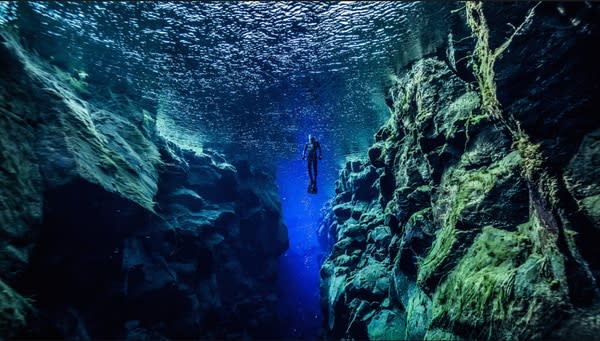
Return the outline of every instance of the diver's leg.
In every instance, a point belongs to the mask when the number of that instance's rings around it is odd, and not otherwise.
[[[317,161],[316,158],[313,162],[314,174],[314,182],[316,185],[317,175]]]
[[[311,167],[311,163],[314,162],[309,158],[307,162],[308,173],[310,178],[311,184],[313,183],[313,175]]]

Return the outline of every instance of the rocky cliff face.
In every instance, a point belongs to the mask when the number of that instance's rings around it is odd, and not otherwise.
[[[496,94],[502,105],[502,115],[489,114],[489,97],[480,84],[465,76],[466,67],[432,58],[418,61],[397,79],[389,92],[390,120],[375,134],[375,142],[368,152],[368,159],[349,161],[341,172],[332,206],[321,227],[334,241],[332,252],[321,269],[321,297],[328,335],[333,338],[406,339],[475,339],[597,338],[600,333],[599,287],[600,255],[593,241],[600,240],[598,193],[598,121],[593,108],[598,108],[596,77],[599,69],[584,51],[586,42],[598,38],[598,27],[589,22],[573,25],[573,14],[584,15],[587,9],[557,11],[555,6],[541,6],[527,34],[512,44],[525,47],[515,55],[508,52],[496,67],[499,73]],[[579,57],[578,62],[571,60],[555,71],[555,60]],[[557,26],[576,36],[565,43],[562,31],[556,31]],[[525,6],[516,5],[512,16],[523,15]],[[455,51],[472,49],[473,45],[457,47]]]
[[[2,159],[0,178],[0,337],[163,339],[168,338],[258,338],[273,335],[276,303],[277,257],[288,247],[287,231],[281,220],[280,206],[274,179],[246,163],[230,164],[216,153],[183,152],[156,134],[153,113],[138,107],[122,94],[109,91],[107,99],[92,95],[83,75],[75,75],[52,66],[24,49],[14,34],[4,32],[2,36],[0,79],[0,140]]]

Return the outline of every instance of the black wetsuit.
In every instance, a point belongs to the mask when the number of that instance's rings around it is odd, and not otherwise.
[[[316,184],[317,170],[317,158],[322,158],[322,153],[320,144],[316,139],[305,144],[303,154],[303,159],[306,155],[307,161],[307,166],[310,179],[312,184]],[[314,179],[313,176],[313,169],[314,171]],[[318,157],[317,154],[317,149],[318,151]]]

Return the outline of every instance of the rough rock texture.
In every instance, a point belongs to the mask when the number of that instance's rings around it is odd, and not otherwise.
[[[552,50],[552,58],[545,57],[530,44],[515,56],[507,53],[499,65],[522,65],[499,73],[498,96],[505,109],[511,112],[536,146],[534,153],[550,167],[546,169],[552,187],[541,187],[524,169],[530,166],[506,129],[481,110],[481,95],[478,88],[466,82],[448,64],[435,59],[420,60],[398,78],[390,93],[391,118],[377,133],[367,158],[348,162],[340,174],[331,208],[324,219],[321,240],[334,239],[332,252],[321,269],[321,297],[327,335],[332,338],[371,339],[481,339],[598,338],[600,334],[599,253],[596,243],[600,238],[598,216],[598,122],[595,110],[600,103],[592,94],[598,90],[594,78],[598,69],[586,56],[565,66],[557,73],[552,71],[554,59],[575,55],[592,36],[597,39],[599,31],[587,21],[586,34],[580,26],[559,22],[558,13],[543,5],[539,10],[529,34],[544,34],[555,24],[581,38],[562,45],[563,33],[552,33],[545,46]],[[533,70],[515,60],[527,55],[528,51],[538,59]],[[564,88],[570,76],[578,80],[578,88]],[[585,76],[580,69],[587,67],[594,71]],[[545,196],[554,198],[549,204],[543,200]],[[537,93],[525,95],[520,91]]]
[[[0,50],[0,149],[2,157],[0,169],[0,337],[90,339],[241,338],[273,335],[276,304],[277,257],[288,247],[287,230],[283,224],[274,179],[244,163],[230,165],[217,153],[207,152],[200,154],[182,151],[156,134],[153,113],[138,107],[120,93],[110,93],[110,98],[93,98],[84,79],[52,66],[24,49],[14,33],[3,32]]]

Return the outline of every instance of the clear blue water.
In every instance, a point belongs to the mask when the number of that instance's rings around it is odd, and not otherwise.
[[[19,25],[31,48],[73,74],[85,70],[88,82],[96,84],[120,84],[122,88],[139,89],[145,98],[158,104],[160,132],[175,142],[192,147],[209,147],[221,150],[236,150],[237,156],[265,162],[289,159],[296,149],[296,136],[304,127],[305,120],[314,120],[314,127],[331,134],[338,157],[363,153],[372,141],[372,135],[389,114],[383,100],[385,86],[396,70],[426,54],[434,53],[447,38],[445,17],[456,4],[421,2],[248,2],[220,1],[216,2],[44,2],[18,3]]]
[[[64,70],[74,75],[84,72],[89,83],[108,88],[132,89],[142,93],[143,99],[156,104],[159,133],[169,140],[188,148],[210,148],[225,153],[226,157],[248,159],[257,165],[269,168],[276,174],[285,221],[289,231],[290,249],[280,258],[280,311],[283,337],[316,339],[321,325],[319,302],[319,267],[326,250],[320,249],[316,234],[321,206],[334,194],[334,183],[339,170],[347,158],[362,156],[373,141],[373,135],[389,114],[384,101],[384,90],[394,72],[424,55],[434,53],[447,38],[445,17],[456,4],[436,2],[241,2],[225,1],[221,2],[28,2],[3,3],[0,7],[0,24],[15,17],[29,47]],[[301,149],[309,133],[316,135],[322,142],[324,158],[319,167],[319,194],[307,194],[308,179],[305,162],[300,160]]]
[[[300,159],[299,153],[297,158],[280,162],[277,166],[276,180],[278,184],[284,219],[287,226],[290,243],[289,250],[281,257],[279,267],[279,314],[281,321],[281,337],[288,339],[316,339],[320,334],[322,323],[319,299],[319,269],[329,250],[322,249],[317,236],[317,231],[322,207],[326,201],[334,195],[335,188],[334,184],[338,174],[338,167],[334,161],[338,156],[329,154],[334,148],[328,147],[328,136],[322,136],[320,140],[325,158],[318,163],[318,194],[307,193],[309,181],[306,161]],[[305,143],[306,137],[298,139],[299,148]]]

